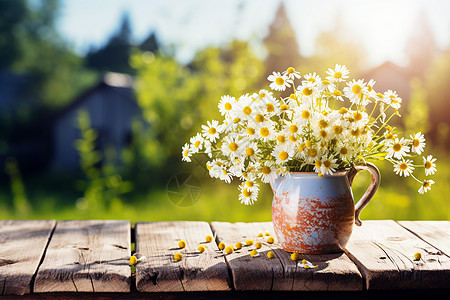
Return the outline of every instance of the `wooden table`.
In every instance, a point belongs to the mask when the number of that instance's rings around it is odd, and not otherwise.
[[[420,291],[428,293],[450,288],[450,221],[364,221],[362,227],[355,227],[345,252],[325,255],[301,255],[301,259],[306,259],[319,267],[306,270],[290,259],[290,253],[284,251],[276,244],[264,244],[256,258],[249,255],[254,246],[247,246],[228,255],[223,255],[218,248],[219,241],[231,245],[249,239],[257,241],[259,232],[274,235],[272,223],[183,222],[138,222],[133,229],[129,221],[117,220],[87,220],[79,221],[29,220],[25,221],[3,220],[0,224],[0,295],[24,295],[30,298],[42,296],[52,297],[84,295],[99,295],[123,298],[138,298],[147,295],[181,295],[194,297],[194,295],[236,296],[267,291],[303,292],[310,291],[317,293],[341,292],[357,295],[387,291],[408,291],[415,296]],[[136,275],[132,277],[129,263],[133,242],[137,252],[148,258],[136,264]],[[172,257],[178,251],[184,258],[178,262]],[[216,237],[210,244],[205,241],[207,234]],[[179,240],[184,240],[187,246],[183,249],[178,248]],[[421,260],[415,260],[413,256],[417,251],[422,254]],[[207,250],[202,253],[198,251],[198,245],[204,245]],[[276,256],[270,260],[266,254],[272,250]]]

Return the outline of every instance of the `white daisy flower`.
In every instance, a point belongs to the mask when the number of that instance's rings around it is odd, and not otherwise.
[[[322,81],[319,75],[314,72],[315,73],[311,73],[304,75],[304,78],[305,80],[301,82],[303,83],[305,83],[309,82],[316,86],[320,84]]]
[[[419,132],[414,135],[411,135],[412,145],[411,150],[416,153],[420,155],[424,150],[425,144],[425,140],[424,135],[420,132]]]
[[[227,156],[232,159],[237,158],[241,156],[244,150],[242,146],[243,142],[242,140],[239,140],[238,136],[229,136],[231,135],[224,137],[221,149],[223,154]]]
[[[336,89],[336,85],[332,83],[327,79],[323,79],[318,85],[318,88],[320,92],[324,91],[328,92],[332,94]]]
[[[273,163],[269,162],[270,161],[265,161],[263,165],[260,166],[258,176],[261,180],[261,181],[265,183],[269,183],[276,179],[278,177],[277,172],[277,170]]]
[[[289,79],[293,80],[294,78],[298,79],[302,76],[300,76],[300,72],[296,71],[293,67],[289,67],[286,71],[283,72],[283,75],[288,77]]]
[[[421,194],[423,194],[428,191],[431,190],[431,185],[435,183],[433,180],[425,180],[422,184],[418,191]]]
[[[258,138],[259,138],[264,142],[271,141],[269,140],[274,140],[276,137],[276,130],[273,124],[269,122],[265,122],[258,127],[256,133]]]
[[[191,136],[190,142],[192,146],[191,148],[193,153],[198,153],[200,149],[201,151],[203,148],[204,138],[202,137],[200,133],[196,133],[198,134],[192,137]]]
[[[273,72],[273,74],[268,76],[267,80],[271,81],[271,83],[269,87],[273,90],[278,91],[283,91],[287,88],[285,87],[290,87],[292,83],[292,80],[285,76],[280,74],[279,72]]]
[[[336,99],[342,101],[344,101],[344,98],[342,96],[343,94],[341,93],[343,92],[337,89],[335,89],[332,93],[332,94],[335,98]]]
[[[244,146],[245,150],[245,155],[251,160],[255,160],[257,156],[261,151],[257,146],[257,143],[255,142],[251,142]]]
[[[369,104],[367,103],[371,101],[364,101],[364,96],[367,91],[367,89],[366,85],[362,79],[358,79],[360,80],[351,80],[353,81],[347,83],[347,87],[345,87],[343,91],[344,91],[345,96],[349,98],[350,102],[354,104],[360,104],[364,105]]]
[[[329,80],[329,81],[333,83],[336,82],[342,82],[349,78],[349,70],[345,67],[347,66],[343,65],[336,64],[335,68],[333,69],[330,68],[326,73],[326,74],[330,75],[325,78]]]
[[[239,200],[240,200],[242,204],[249,205],[253,204],[257,199],[259,191],[259,185],[254,181],[252,180],[248,180],[244,182],[239,186],[240,195],[239,193]]]
[[[403,161],[398,161],[394,166],[394,172],[399,175],[407,177],[413,173],[414,167],[411,160],[401,160]]]
[[[299,92],[299,94],[302,99],[305,97],[313,97],[319,94],[319,91],[317,87],[313,82],[307,81],[303,81],[301,85],[297,88]]]
[[[425,169],[425,175],[428,176],[432,175],[437,171],[435,161],[438,160],[431,155],[429,155],[425,158],[426,157],[423,157],[423,161]]]
[[[290,145],[292,144],[285,143],[284,144],[275,146],[275,147],[271,154],[276,159],[276,163],[280,165],[286,163],[292,159],[294,155],[294,151],[295,149]]]
[[[182,160],[187,162],[191,162],[191,158],[190,158],[192,154],[191,145],[188,143],[186,143],[182,148]]]
[[[228,118],[235,118],[232,116],[232,112],[233,108],[237,103],[236,99],[235,98],[228,95],[224,95],[226,96],[222,96],[218,106],[219,108],[219,110],[222,116],[224,116]]]
[[[407,144],[407,140],[406,140],[402,137],[401,139],[397,138],[390,144],[388,149],[388,153],[386,156],[387,159],[393,157],[399,160],[406,156],[408,156],[409,148],[405,145]]]
[[[385,103],[389,105],[393,108],[398,110],[401,106],[402,99],[398,96],[396,92],[391,90],[387,90],[389,91],[385,92],[384,97]]]
[[[218,139],[221,132],[222,128],[223,127],[219,126],[219,121],[215,120],[210,120],[212,121],[207,121],[207,125],[202,125],[202,133],[205,138],[212,142],[215,142],[217,138]]]

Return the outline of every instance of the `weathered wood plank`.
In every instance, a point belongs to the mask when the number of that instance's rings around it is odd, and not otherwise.
[[[443,255],[437,250],[392,220],[386,220],[384,221],[364,221],[362,227],[356,227],[346,248],[349,255],[359,267],[366,281],[366,287],[370,290],[405,289],[418,289],[447,288],[450,284],[450,262],[449,257]],[[417,252],[423,252],[424,249],[429,249],[431,253],[426,253],[421,260],[415,261],[413,255]]]
[[[29,220],[25,221],[5,220],[0,220],[0,295],[9,295],[13,294],[20,295],[31,293],[31,284],[33,276],[37,269],[55,224],[55,220]]]
[[[89,220],[75,221],[62,221],[58,222],[47,250],[43,262],[38,271],[35,282],[34,289],[35,293],[58,292],[130,292],[130,274],[129,259],[131,246],[130,221],[106,220]]]
[[[431,244],[435,248],[446,254],[448,256],[450,256],[450,221],[398,221],[399,224],[418,236],[422,239]],[[430,251],[428,249],[424,249],[426,253]]]
[[[340,290],[362,290],[363,286],[362,278],[355,264],[344,253],[321,255],[301,255],[301,259],[305,259],[319,266],[313,269],[305,269],[298,266],[290,257],[291,253],[285,251],[275,243],[271,245],[265,245],[259,250],[260,256],[251,258],[249,252],[256,247],[252,246],[245,247],[226,256],[227,262],[231,271],[235,290],[267,290],[304,291],[313,290],[317,291]],[[261,240],[257,238],[258,234],[268,232],[274,237],[272,222],[254,223],[240,223],[212,222],[211,226],[217,237],[217,242],[223,242],[227,245],[233,245],[237,242],[244,242],[251,238],[255,242]],[[272,251],[277,255],[274,259],[267,258],[267,252]]]
[[[146,261],[138,263],[136,267],[136,280],[137,290],[141,292],[163,292],[186,291],[225,291],[231,289],[228,271],[224,258],[217,253],[218,249],[214,241],[210,243],[205,243],[205,237],[212,234],[209,224],[205,222],[188,222],[179,221],[175,222],[147,222],[137,223],[135,227],[136,252],[147,257]],[[178,252],[183,255],[183,259],[177,263],[172,256]],[[185,249],[178,249],[178,243],[181,239],[187,243]],[[202,244],[207,247],[205,252],[200,253],[197,247]]]

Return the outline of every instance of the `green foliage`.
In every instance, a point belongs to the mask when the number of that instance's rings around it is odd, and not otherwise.
[[[115,155],[113,148],[106,149],[104,160],[102,153],[96,149],[97,132],[91,128],[89,115],[86,111],[80,110],[78,114],[77,124],[81,134],[81,138],[76,141],[75,145],[80,157],[80,166],[85,176],[85,180],[77,181],[78,188],[84,192],[83,198],[79,199],[77,207],[84,211],[91,211],[104,210],[109,207],[110,209],[120,211],[122,208],[122,202],[120,198],[122,194],[128,193],[133,189],[133,185],[130,181],[125,181],[117,171],[114,163]]]
[[[212,47],[206,48],[198,53],[189,67],[183,66],[172,57],[148,52],[136,52],[131,59],[131,66],[137,69],[136,88],[137,103],[141,107],[146,124],[135,122],[134,127],[134,155],[127,156],[138,161],[141,166],[144,161],[152,171],[162,174],[167,171],[172,175],[175,170],[180,168],[180,151],[184,142],[209,119],[218,117],[217,106],[218,101],[222,95],[227,94],[238,96],[243,92],[251,90],[259,79],[263,68],[262,62],[254,55],[247,42],[234,41],[224,48]]]
[[[5,167],[6,172],[10,178],[10,185],[12,196],[13,208],[16,213],[25,217],[29,215],[31,208],[28,202],[24,184],[22,178],[17,162],[14,158],[11,157],[6,160]]]
[[[448,83],[448,78],[450,78],[450,50],[447,50],[435,59],[433,63],[425,77],[424,88],[427,91],[426,98],[430,113],[430,135],[435,145],[441,145],[448,148],[450,145],[450,140],[448,136],[450,124],[450,120],[448,112],[450,111],[450,103],[449,99],[450,91],[450,86]]]

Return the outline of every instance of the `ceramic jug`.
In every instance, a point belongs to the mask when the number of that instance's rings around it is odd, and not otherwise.
[[[270,184],[274,193],[272,205],[272,220],[275,233],[278,240],[283,249],[289,252],[297,252],[313,254],[333,253],[342,251],[346,245],[352,232],[354,224],[361,225],[359,214],[372,198],[378,188],[380,181],[380,174],[375,165],[368,163],[362,166],[356,166],[348,170],[338,171],[330,175],[319,177],[317,173],[290,173],[285,176],[279,177]],[[355,206],[351,186],[354,177],[360,170],[368,170],[372,177],[371,183],[365,193]]]

